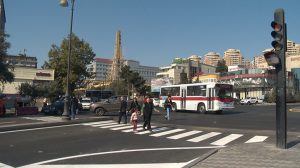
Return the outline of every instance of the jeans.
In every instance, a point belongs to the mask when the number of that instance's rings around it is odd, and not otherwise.
[[[170,119],[171,108],[167,108],[167,115],[164,117],[167,118],[169,121]]]
[[[71,113],[72,119],[75,119],[76,108],[71,108]]]

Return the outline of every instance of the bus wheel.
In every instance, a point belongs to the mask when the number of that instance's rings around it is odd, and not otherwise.
[[[205,105],[201,103],[201,104],[198,105],[198,112],[201,114],[205,114],[206,112]]]
[[[222,112],[222,110],[219,110],[214,112],[217,114],[221,114]]]
[[[103,108],[97,108],[95,112],[96,112],[96,115],[102,116],[106,113],[105,112]]]
[[[177,107],[176,103],[173,103],[172,106],[172,110],[171,108],[172,112],[177,112]]]

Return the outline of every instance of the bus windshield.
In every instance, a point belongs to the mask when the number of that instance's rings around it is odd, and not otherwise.
[[[230,98],[232,97],[232,93],[233,87],[232,85],[222,84],[216,84],[215,89],[216,93],[215,95],[216,97],[225,98]]]

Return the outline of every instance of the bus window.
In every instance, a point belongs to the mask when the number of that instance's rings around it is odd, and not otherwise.
[[[198,85],[196,86],[187,86],[187,96],[206,96],[206,85]]]
[[[179,96],[180,88],[181,87],[164,87],[166,88],[161,88],[161,96],[169,96],[167,95],[174,96]]]
[[[231,98],[232,92],[232,85],[216,84],[215,89],[215,93],[216,91],[215,95],[216,97],[225,98]]]

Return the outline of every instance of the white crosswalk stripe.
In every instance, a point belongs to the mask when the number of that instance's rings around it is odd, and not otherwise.
[[[212,132],[210,133],[196,137],[188,140],[186,141],[193,142],[199,142],[207,139],[218,135],[222,133],[216,132]]]
[[[266,141],[265,140],[269,137],[265,136],[254,136],[254,137],[245,142],[246,143],[254,143]]]
[[[166,138],[176,140],[188,137],[191,137],[185,141],[197,143],[212,138],[213,138],[214,142],[210,143],[211,145],[222,146],[223,146],[240,138],[243,137],[243,134],[231,134],[222,138],[215,140],[218,135],[223,134],[220,132],[208,132],[202,135],[198,136],[196,135],[203,133],[203,131],[197,130],[187,131],[184,129],[180,129],[168,127],[162,127],[152,126],[152,131],[154,132],[151,132],[147,130],[143,130],[143,125],[139,124],[138,126],[137,124],[137,133],[134,133],[140,135],[149,134],[149,136],[156,137],[161,137],[167,135],[174,134],[174,135],[166,137]],[[118,130],[125,133],[132,133],[133,131],[133,125],[131,124],[119,124],[111,120],[107,121],[103,121],[87,123],[83,123],[80,125],[95,127],[117,131]],[[269,136],[260,136],[256,135],[245,142],[246,143],[252,143],[261,142],[265,141],[268,137]]]
[[[175,129],[167,131],[166,131],[154,134],[149,135],[152,136],[157,137],[166,135],[178,132],[185,130],[186,129]]]
[[[133,131],[133,125],[129,125],[129,126],[118,127],[116,128],[112,128],[109,130],[120,130],[130,128],[132,128]],[[141,127],[143,125],[137,125],[137,127]]]
[[[241,137],[242,136],[244,135],[241,134],[233,134],[229,135],[212,143],[210,144],[215,145],[220,146],[218,145],[222,146],[225,145],[234,140]]]
[[[21,118],[33,120],[44,121],[48,122],[57,121],[62,121],[62,118],[60,117],[49,116],[45,117],[19,117]]]
[[[166,138],[173,139],[178,139],[182,138],[196,134],[203,132],[201,131],[193,130],[195,131],[191,131],[183,133],[169,137]]]

